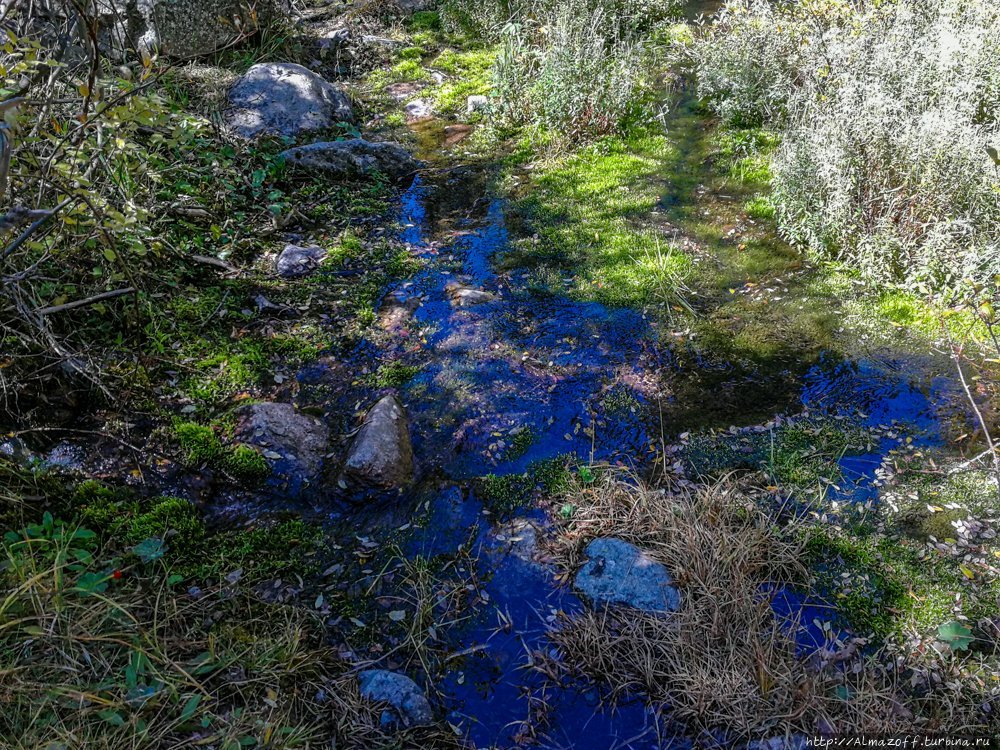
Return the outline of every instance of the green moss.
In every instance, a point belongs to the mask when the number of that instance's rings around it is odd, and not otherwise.
[[[151,504],[136,515],[122,522],[116,529],[119,536],[125,543],[133,545],[152,537],[164,538],[169,549],[180,557],[196,555],[201,551],[206,534],[206,528],[196,507],[186,500],[172,497],[154,499]]]
[[[851,627],[857,632],[883,638],[896,631],[900,612],[906,607],[907,589],[896,577],[876,546],[870,542],[833,536],[821,530],[812,530],[807,539],[805,549],[807,563],[816,571],[819,589],[836,605]]]
[[[881,639],[891,635],[903,636],[914,631],[926,634],[933,634],[940,625],[953,619],[956,606],[972,622],[995,613],[1000,605],[1000,589],[994,580],[983,584],[969,578],[963,570],[961,560],[929,552],[922,543],[878,534],[859,527],[847,534],[812,528],[807,539],[805,561],[816,569],[818,589],[840,608],[855,630],[871,632]]]
[[[551,265],[575,269],[576,286],[571,290],[575,295],[613,305],[639,306],[652,300],[662,284],[686,278],[691,260],[684,254],[666,247],[659,232],[642,226],[661,198],[661,163],[674,157],[674,147],[665,135],[636,134],[628,138],[605,138],[578,154],[559,161],[539,171],[525,197],[517,204],[539,239],[521,245],[513,260],[530,256],[535,264],[541,259]]]
[[[111,487],[91,478],[75,486],[73,493],[73,510],[78,513],[84,526],[105,529],[112,528],[120,519],[123,506],[137,506],[132,492],[127,489]]]
[[[510,443],[505,454],[505,458],[509,460],[515,460],[525,455],[537,439],[531,427],[524,427],[514,432]]]
[[[262,454],[256,449],[248,445],[241,444],[232,447],[226,452],[221,463],[224,470],[236,480],[247,486],[254,486],[265,480],[270,475],[270,466]]]
[[[770,480],[788,490],[818,490],[826,484],[843,480],[838,461],[843,455],[864,453],[872,448],[875,440],[867,430],[846,420],[803,420],[785,424],[768,431],[757,431],[710,433],[693,436],[684,447],[684,455],[696,474],[715,478],[735,470],[760,470],[767,474]]]
[[[239,567],[249,568],[255,576],[267,576],[290,570],[303,574],[314,570],[316,562],[308,557],[320,536],[320,529],[296,518],[245,530],[222,533],[212,537],[213,553],[212,567],[220,573]]]
[[[174,436],[184,455],[186,461],[192,465],[203,465],[213,463],[222,457],[224,450],[221,440],[212,428],[192,422],[179,422],[174,425]]]
[[[508,514],[531,503],[537,492],[546,497],[566,490],[570,485],[572,477],[565,457],[554,458],[533,462],[523,474],[488,475],[477,480],[476,485],[477,494],[492,511],[504,514]]]
[[[441,27],[441,21],[440,14],[436,11],[424,10],[426,11],[415,11],[407,20],[407,27],[413,31],[438,31]]]
[[[490,474],[479,479],[476,484],[477,493],[486,505],[496,512],[508,514],[530,502],[534,486],[527,474],[512,474],[500,475]]]
[[[398,361],[393,361],[380,364],[377,371],[371,376],[370,381],[376,388],[398,388],[410,381],[422,368],[418,365],[408,365]]]
[[[533,479],[543,496],[550,496],[558,494],[569,489],[572,479],[572,475],[569,469],[567,459],[563,457],[555,457],[533,463],[529,469],[529,474]]]
[[[495,56],[493,51],[489,49],[457,50],[445,48],[431,63],[431,67],[447,74],[448,78],[441,84],[428,91],[436,110],[444,114],[455,114],[464,112],[469,96],[487,94],[491,87],[491,70]]]
[[[404,60],[420,60],[426,53],[422,47],[416,46],[407,47],[399,51],[400,58]]]
[[[316,563],[307,557],[321,534],[319,528],[294,519],[243,529],[212,532],[208,529],[198,508],[186,500],[174,497],[160,497],[145,501],[138,500],[129,491],[106,487],[95,482],[85,482],[76,489],[74,496],[80,504],[79,517],[83,525],[103,533],[114,546],[125,552],[148,538],[161,538],[165,542],[166,558],[172,569],[190,578],[216,578],[240,567],[255,577],[267,576],[286,570],[295,570],[303,575]],[[246,463],[241,465],[244,479],[258,479],[262,466],[245,451],[260,455],[248,446],[240,446],[229,456],[243,455]]]

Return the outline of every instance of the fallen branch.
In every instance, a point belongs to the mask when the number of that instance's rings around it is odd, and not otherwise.
[[[38,315],[44,316],[58,313],[94,304],[101,301],[135,293],[138,290],[134,287],[128,287],[126,288],[110,291],[95,295],[84,299],[44,308],[37,311]]]
[[[191,255],[190,258],[195,262],[207,265],[211,265],[225,270],[230,273],[239,274],[241,270],[219,259],[208,256],[196,255]]]

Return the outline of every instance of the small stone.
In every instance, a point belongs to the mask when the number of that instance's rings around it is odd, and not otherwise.
[[[404,675],[386,670],[364,670],[359,675],[359,686],[362,697],[369,700],[387,703],[393,710],[383,713],[381,721],[384,726],[392,726],[400,723],[405,727],[425,726],[431,723],[433,719],[430,705],[426,697],[415,682]]]
[[[361,484],[389,489],[403,486],[412,481],[414,473],[413,451],[409,431],[409,423],[405,409],[396,395],[387,395],[377,402],[368,413],[350,448],[344,470],[347,477]]]
[[[489,110],[489,102],[488,97],[481,95],[473,95],[468,97],[466,108],[467,114],[472,114],[478,112]]]
[[[415,298],[403,298],[392,294],[382,306],[378,314],[378,326],[388,332],[398,332],[404,329],[415,311],[419,306],[419,300]]]
[[[454,306],[471,306],[490,302],[496,299],[496,295],[487,291],[467,286],[455,281],[447,283],[444,290]]]
[[[587,560],[577,573],[573,585],[594,604],[612,605],[623,604],[645,612],[662,613],[676,611],[680,605],[680,594],[672,585],[672,579],[664,566],[650,558],[636,546],[618,538],[598,538],[589,543],[585,551]]]
[[[15,464],[21,466],[27,465],[32,461],[34,457],[30,449],[24,441],[18,437],[11,437],[0,444],[0,457],[4,457],[11,460]]]
[[[325,424],[318,419],[297,412],[292,404],[271,402],[247,405],[237,412],[238,422],[235,434],[236,440],[259,447],[272,468],[271,484],[281,484],[283,492],[295,497],[319,478],[323,465],[323,459],[329,448],[329,431]]]
[[[316,269],[327,255],[327,251],[319,246],[301,246],[290,244],[285,247],[276,260],[275,268],[278,275],[284,278],[293,278],[307,275]]]
[[[447,125],[444,129],[444,145],[447,147],[453,146],[463,140],[471,134],[473,126],[466,124]]]
[[[408,122],[416,122],[433,116],[433,107],[429,100],[425,99],[416,99],[407,103],[404,108],[405,115]]]

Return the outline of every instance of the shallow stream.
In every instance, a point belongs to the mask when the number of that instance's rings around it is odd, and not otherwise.
[[[545,512],[528,506],[499,519],[477,495],[474,477],[519,474],[542,460],[570,455],[583,462],[621,463],[644,473],[662,457],[661,450],[691,426],[661,421],[664,382],[681,366],[650,320],[637,310],[617,309],[532,289],[528,270],[498,271],[510,240],[504,200],[480,190],[488,181],[460,170],[416,181],[403,197],[400,212],[400,237],[425,264],[416,275],[387,291],[384,309],[404,311],[377,346],[382,355],[393,352],[420,366],[418,374],[398,390],[409,411],[421,482],[407,497],[392,499],[389,512],[371,511],[361,526],[369,537],[405,521],[407,512],[419,506],[427,510],[423,522],[406,529],[400,545],[407,556],[435,560],[467,552],[480,590],[467,622],[448,633],[448,648],[457,655],[432,686],[441,710],[478,746],[509,747],[531,736],[541,747],[586,749],[682,747],[691,744],[681,737],[673,740],[669,723],[648,713],[640,699],[612,710],[601,706],[599,687],[572,682],[555,687],[530,666],[550,648],[544,635],[558,616],[585,606],[538,556],[535,541],[547,528]],[[796,411],[853,417],[889,433],[868,453],[840,459],[846,482],[836,491],[842,499],[865,503],[877,495],[876,469],[905,436],[927,447],[942,444],[952,420],[963,416],[950,380],[939,362],[914,358],[851,361],[829,354],[800,375]],[[811,624],[814,613],[790,591],[775,597],[775,610]],[[488,300],[465,306],[453,302],[455,285],[489,294]],[[799,642],[821,646],[822,635],[806,624]],[[333,513],[334,523],[359,524],[353,511]],[[377,344],[368,341],[357,353],[359,359],[373,355]]]

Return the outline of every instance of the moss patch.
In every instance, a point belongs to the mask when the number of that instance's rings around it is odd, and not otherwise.
[[[773,483],[788,489],[815,490],[829,483],[837,483],[843,479],[838,462],[843,456],[865,453],[875,445],[875,438],[863,428],[846,420],[800,420],[782,425],[770,430],[708,433],[693,436],[683,447],[683,455],[696,475],[717,478],[731,471],[763,471]]]

